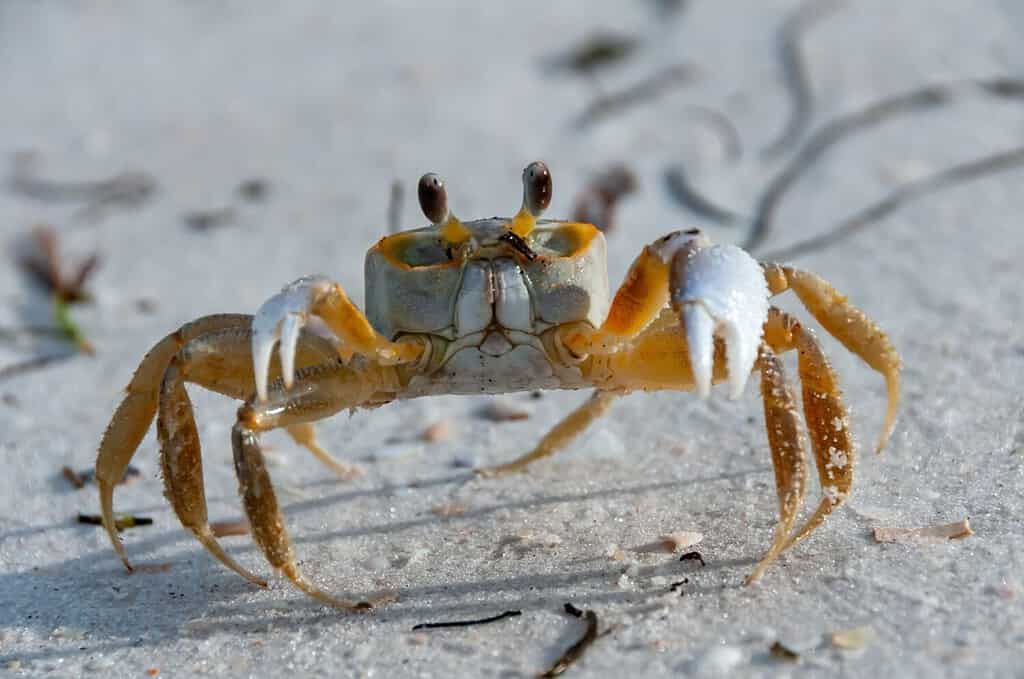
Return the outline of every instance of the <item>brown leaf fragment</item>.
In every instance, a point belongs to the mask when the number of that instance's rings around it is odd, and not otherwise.
[[[80,475],[78,475],[70,466],[63,466],[61,472],[63,476],[74,488],[79,489],[83,488],[85,486],[85,482]]]
[[[144,517],[125,514],[115,514],[115,526],[118,531],[122,531],[128,528],[150,525],[153,525],[153,519],[148,517]],[[98,515],[83,514],[79,513],[77,516],[77,522],[82,524],[102,526],[102,518]]]
[[[634,173],[626,165],[618,164],[612,166],[592,179],[577,197],[572,216],[573,221],[591,223],[603,232],[607,232],[615,226],[615,217],[617,206],[622,199],[637,189],[638,182]]]
[[[575,662],[580,658],[594,641],[599,637],[598,632],[599,621],[595,612],[591,610],[582,611],[568,602],[564,608],[566,613],[583,619],[587,624],[586,630],[578,641],[566,650],[558,660],[546,671],[538,676],[542,678],[556,677],[561,675]]]
[[[948,524],[924,527],[910,528],[884,527],[873,527],[873,535],[876,542],[881,543],[922,543],[926,544],[939,543],[949,540],[966,538],[974,534],[969,524],[969,520],[966,518],[960,521]]]
[[[769,649],[770,654],[774,657],[787,662],[796,663],[800,662],[800,654],[790,649],[778,641],[775,641]]]

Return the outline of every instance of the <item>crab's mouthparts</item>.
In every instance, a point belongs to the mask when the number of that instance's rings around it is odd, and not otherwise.
[[[529,261],[534,261],[538,255],[534,252],[522,237],[513,232],[509,231],[499,236],[498,240],[502,242],[506,243],[519,253]]]

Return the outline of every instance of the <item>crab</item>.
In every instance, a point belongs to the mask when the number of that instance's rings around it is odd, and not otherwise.
[[[879,327],[820,276],[783,264],[761,263],[737,246],[713,243],[698,229],[674,231],[645,246],[612,299],[608,297],[605,236],[591,224],[539,219],[551,201],[552,177],[544,163],[534,162],[523,171],[523,203],[515,217],[460,221],[449,208],[445,184],[436,174],[424,174],[417,187],[420,206],[431,225],[383,237],[366,253],[364,314],[337,283],[322,275],[300,278],[266,301],[254,315],[205,315],[164,337],[144,357],[100,442],[96,470],[103,524],[126,568],[132,570],[114,522],[113,492],[155,416],[166,496],[181,522],[217,560],[253,583],[265,587],[267,582],[236,562],[221,546],[208,523],[198,434],[186,382],[242,401],[231,436],[240,494],[255,541],[272,567],[313,598],[341,608],[363,610],[372,603],[336,597],[319,589],[299,569],[261,450],[260,433],[279,427],[339,475],[351,476],[355,469],[336,460],[319,445],[312,424],[346,409],[378,407],[396,400],[441,394],[488,394],[541,389],[594,389],[593,394],[542,438],[530,452],[506,464],[476,471],[484,478],[514,473],[563,449],[619,397],[635,390],[693,391],[706,399],[715,383],[726,383],[730,399],[740,397],[751,374],[758,372],[780,513],[770,546],[746,580],[755,583],[772,562],[819,527],[851,492],[856,451],[837,377],[813,332],[791,315],[771,305],[770,298],[791,289],[821,326],[886,379],[888,406],[877,451],[892,434],[899,397],[899,355]],[[804,419],[823,494],[814,512],[797,528],[807,485],[804,432],[799,406],[779,355],[796,350]]]

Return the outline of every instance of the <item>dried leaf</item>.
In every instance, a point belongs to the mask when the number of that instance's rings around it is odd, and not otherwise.
[[[790,649],[778,641],[775,641],[769,649],[770,654],[774,657],[787,662],[796,663],[800,661],[800,654]]]

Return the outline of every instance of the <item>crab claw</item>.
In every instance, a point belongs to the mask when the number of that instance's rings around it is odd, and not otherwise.
[[[740,398],[756,359],[769,309],[769,291],[760,265],[745,251],[733,245],[712,245],[697,232],[693,237],[676,248],[672,254],[670,274],[670,293],[672,306],[680,316],[686,330],[690,358],[697,394],[704,399],[709,395],[713,376],[715,337],[721,338],[725,343],[730,399]]]
[[[333,284],[329,279],[323,276],[307,276],[293,282],[263,303],[253,318],[251,343],[256,391],[260,401],[266,401],[268,394],[268,377],[274,348],[280,340],[279,354],[284,385],[290,389],[294,381],[295,351],[300,332],[310,319],[310,309],[315,299],[328,291]]]

